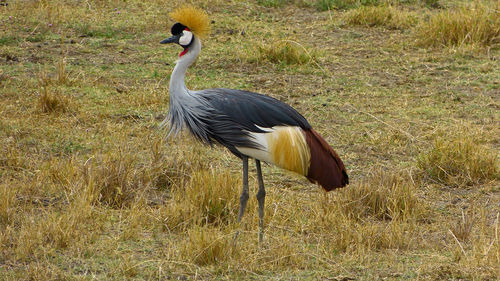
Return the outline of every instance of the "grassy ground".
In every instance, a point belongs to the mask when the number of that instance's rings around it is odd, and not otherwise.
[[[242,164],[222,148],[201,146],[185,134],[168,140],[158,126],[168,110],[168,81],[180,48],[157,44],[168,35],[171,22],[167,14],[179,3],[159,1],[22,1],[8,0],[0,9],[0,280],[19,280],[270,279],[343,280],[499,280],[500,246],[499,236],[500,190],[498,151],[500,147],[500,98],[499,1],[477,1],[470,6],[461,1],[202,1],[213,22],[211,35],[204,43],[202,54],[190,71],[186,82],[190,88],[229,87],[265,93],[291,104],[309,120],[343,158],[351,178],[349,187],[327,194],[304,179],[267,165],[263,166],[267,192],[264,245],[258,245],[256,201],[252,195],[242,226],[236,223]],[[242,229],[237,247],[232,246],[232,237],[237,229]],[[256,194],[256,178],[252,164],[251,193]]]

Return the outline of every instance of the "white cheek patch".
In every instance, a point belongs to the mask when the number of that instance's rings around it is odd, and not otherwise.
[[[193,37],[193,34],[189,31],[185,30],[184,29],[183,34],[179,39],[179,44],[185,46],[190,44]]]

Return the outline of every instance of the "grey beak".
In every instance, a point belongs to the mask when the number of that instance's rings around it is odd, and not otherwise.
[[[181,37],[182,33],[181,34],[175,35],[172,36],[168,38],[161,41],[160,44],[178,43],[179,43],[179,38]]]

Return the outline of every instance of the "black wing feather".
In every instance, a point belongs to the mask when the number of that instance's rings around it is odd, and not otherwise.
[[[290,106],[278,100],[268,96],[252,92],[231,89],[218,88],[199,91],[194,94],[205,99],[211,108],[206,110],[210,113],[204,121],[210,140],[207,141],[211,144],[213,139],[225,146],[237,156],[241,156],[235,146],[259,148],[259,145],[250,139],[248,132],[254,132],[261,133],[266,132],[258,128],[270,128],[276,126],[296,126],[306,129],[311,129],[311,126],[303,116]]]
[[[270,128],[276,126],[297,126],[306,129],[312,128],[305,118],[292,107],[278,100],[268,96],[252,92],[232,89],[217,88],[200,91],[200,92],[220,115],[225,115],[235,122],[241,124],[248,130],[255,132],[263,132],[254,125],[266,128]]]

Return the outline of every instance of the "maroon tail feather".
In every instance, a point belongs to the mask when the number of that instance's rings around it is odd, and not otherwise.
[[[303,131],[305,131],[307,145],[309,146],[311,158],[308,173],[306,177],[312,182],[320,184],[327,192],[337,188],[343,187],[349,183],[349,181],[344,164],[338,155],[318,133],[312,129]]]

